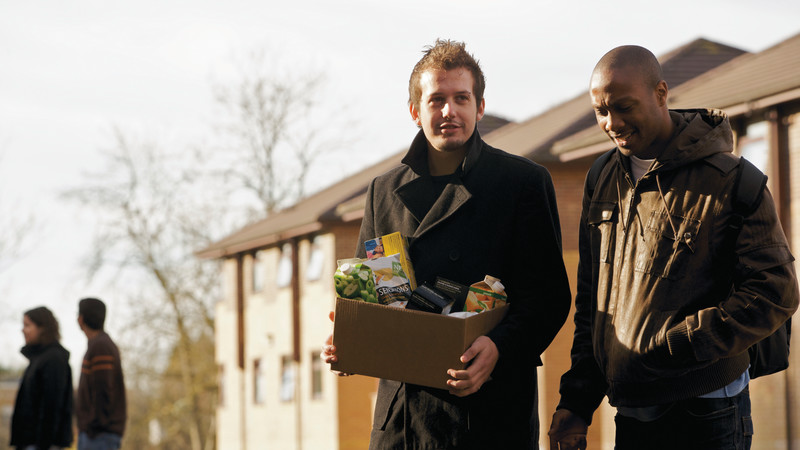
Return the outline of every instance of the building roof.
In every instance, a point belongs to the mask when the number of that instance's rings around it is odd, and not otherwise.
[[[717,69],[693,80],[672,95],[671,104],[678,108],[708,107],[726,109],[730,115],[744,113],[744,109],[732,111],[731,108],[744,107],[754,110],[786,101],[786,95],[791,95],[791,99],[798,99],[800,95],[797,91],[800,87],[800,33],[760,53],[744,55]],[[765,100],[770,98],[774,99],[771,104],[765,104]]]
[[[554,160],[559,158],[550,151],[554,143],[595,125],[595,117],[590,105],[588,90],[579,95],[521,123],[504,127],[486,138],[489,144],[515,154],[539,161]],[[700,38],[699,38],[674,50],[659,58],[665,79],[670,86],[677,86],[747,52],[743,50]]]
[[[243,228],[197,252],[196,255],[201,258],[220,258],[271,245],[290,238],[314,232],[322,228],[322,222],[346,215],[346,211],[338,211],[336,207],[364,194],[371,180],[378,174],[383,173],[400,164],[404,152],[399,152],[332,185],[308,197],[292,206]]]
[[[730,116],[741,114],[783,102],[800,98],[800,38],[799,34],[757,54],[744,54],[670,90],[669,107],[678,109],[691,108],[716,108],[725,110]],[[552,154],[562,160],[568,160],[598,153],[613,148],[613,144],[598,127],[593,126],[553,144]]]
[[[486,113],[483,117],[477,124],[478,129],[481,136],[487,135],[496,130],[504,127],[512,123],[512,122],[502,117],[491,114]]]

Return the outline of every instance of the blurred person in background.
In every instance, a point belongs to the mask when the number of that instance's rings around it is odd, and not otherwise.
[[[101,300],[94,298],[85,298],[79,301],[78,323],[88,340],[87,350],[83,360],[76,401],[76,414],[79,433],[78,440],[78,450],[119,450],[127,419],[125,387],[119,350],[108,334],[103,330],[106,316],[106,305]]]
[[[60,337],[59,323],[50,310],[45,307],[38,307],[23,313],[23,333],[26,345],[20,351],[30,362],[24,373],[18,391],[11,424],[11,436],[10,445],[20,450],[60,449],[71,446],[73,438],[72,430],[73,392],[71,369],[69,365],[69,352],[59,343]]]

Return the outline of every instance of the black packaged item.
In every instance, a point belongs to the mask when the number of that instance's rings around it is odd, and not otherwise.
[[[434,289],[450,298],[454,302],[450,312],[456,312],[463,311],[465,303],[469,290],[469,286],[464,285],[450,280],[439,277],[437,277],[434,285]]]
[[[408,309],[417,310],[439,314],[441,314],[442,310],[452,301],[447,297],[438,292],[426,284],[423,285],[419,286],[413,291],[410,299],[406,307]]]

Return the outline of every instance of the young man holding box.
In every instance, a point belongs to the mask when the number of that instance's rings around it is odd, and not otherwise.
[[[484,113],[484,76],[478,63],[465,49],[464,43],[438,40],[415,66],[409,84],[409,107],[412,118],[421,129],[400,166],[374,179],[369,186],[357,257],[365,257],[364,241],[397,231],[408,237],[410,255],[418,284],[433,283],[437,276],[468,285],[492,275],[503,280],[510,306],[507,316],[488,334],[477,338],[460,358],[469,365],[463,370],[449,369],[448,391],[381,379],[378,392],[370,444],[370,449],[421,448],[475,449],[496,448],[519,449],[538,448],[538,420],[536,402],[536,367],[542,363],[540,357],[567,318],[571,299],[561,252],[560,228],[552,179],[546,169],[531,161],[488,146],[480,137],[476,125]],[[327,362],[336,362],[335,348],[328,342],[321,357]]]

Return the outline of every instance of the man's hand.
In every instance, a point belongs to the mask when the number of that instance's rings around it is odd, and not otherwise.
[[[450,393],[457,396],[462,397],[472,394],[478,391],[481,387],[489,378],[499,358],[499,353],[496,346],[492,340],[486,336],[480,336],[473,343],[464,353],[460,358],[462,363],[470,363],[465,370],[449,369],[447,373],[452,379],[447,381]]]
[[[550,440],[550,450],[585,450],[587,446],[587,442],[586,438],[588,430],[588,425],[582,418],[570,411],[565,409],[559,409],[554,413],[552,423],[548,433]]]
[[[324,343],[322,352],[320,353],[320,357],[324,362],[330,364],[339,361],[335,353],[336,349],[332,342],[332,334],[327,337]],[[351,374],[330,370],[335,374],[339,376],[348,376]],[[329,318],[333,323],[334,319],[334,313],[332,310],[329,314]]]

